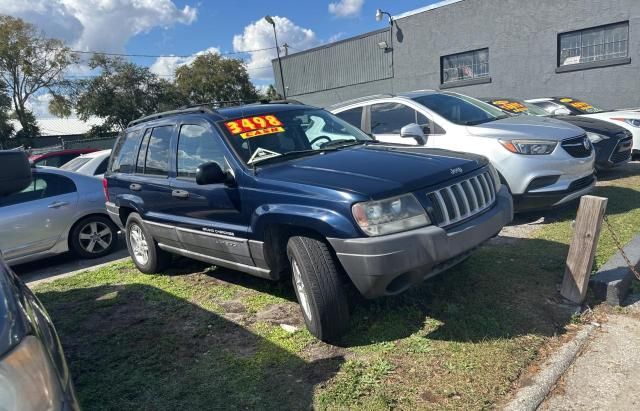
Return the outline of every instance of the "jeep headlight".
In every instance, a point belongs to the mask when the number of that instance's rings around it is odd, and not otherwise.
[[[376,236],[394,233],[412,229],[430,224],[431,222],[424,209],[415,197],[411,194],[407,194],[400,196],[394,197],[382,200],[357,203],[352,206],[352,212],[355,219],[360,228],[369,236]]]
[[[609,137],[598,133],[590,132],[586,132],[586,134],[591,143],[594,144],[600,142],[600,141],[608,139]]]
[[[508,150],[513,153],[528,155],[544,155],[551,154],[557,146],[557,142],[545,140],[500,140],[500,143]]]

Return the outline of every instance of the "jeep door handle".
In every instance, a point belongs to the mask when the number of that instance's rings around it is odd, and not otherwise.
[[[53,209],[61,207],[68,205],[68,202],[60,201],[55,201],[57,202],[50,203],[48,206],[48,208],[52,208]]]
[[[131,191],[141,191],[142,187],[141,185],[136,183],[131,183],[129,187]]]
[[[189,192],[184,190],[173,190],[172,193],[172,197],[180,198],[184,198],[185,199],[189,197]]]

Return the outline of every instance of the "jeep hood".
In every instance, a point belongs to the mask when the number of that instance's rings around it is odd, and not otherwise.
[[[557,141],[579,136],[585,133],[582,129],[571,124],[551,118],[531,116],[515,116],[473,126],[467,126],[468,133],[475,136],[484,137],[491,137],[503,139],[513,139],[518,138],[525,139],[537,139]]]
[[[477,169],[489,163],[483,156],[422,147],[393,144],[373,144],[371,145],[350,147],[298,159],[288,160],[261,168],[258,173],[259,177],[285,182],[319,186],[332,189],[360,194],[370,198],[377,199],[418,190],[441,184],[446,181]]]

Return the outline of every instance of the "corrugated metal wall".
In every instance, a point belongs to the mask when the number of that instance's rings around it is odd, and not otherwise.
[[[393,74],[391,50],[386,50],[379,48],[378,43],[385,41],[390,45],[391,39],[389,29],[368,34],[364,36],[332,44],[282,58],[282,64],[288,98],[298,95],[391,78]],[[276,89],[281,90],[280,77],[277,59],[273,63],[273,68],[276,81]]]

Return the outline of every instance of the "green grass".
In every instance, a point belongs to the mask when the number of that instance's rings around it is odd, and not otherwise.
[[[329,346],[314,339],[305,328],[289,282],[275,283],[222,269],[210,270],[201,264],[182,259],[173,270],[161,275],[142,275],[129,263],[120,263],[36,287],[36,292],[47,308],[59,331],[82,405],[86,409],[310,409],[482,409],[496,407],[530,364],[536,360],[541,347],[577,319],[554,301],[558,299],[557,286],[562,278],[574,214],[568,210],[555,222],[538,229],[531,238],[487,245],[459,266],[399,296],[368,301],[351,293],[353,309],[350,333],[345,336],[340,347]],[[609,218],[623,241],[627,241],[640,230],[640,179],[637,174],[615,181],[595,193],[609,197]],[[616,251],[603,230],[595,262],[601,264]],[[291,334],[278,324],[295,324],[299,329]]]

